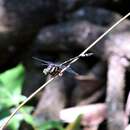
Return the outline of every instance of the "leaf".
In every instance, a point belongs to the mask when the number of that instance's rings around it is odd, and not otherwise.
[[[82,115],[81,113],[74,122],[69,124],[65,130],[80,130],[80,126]]]
[[[34,124],[34,119],[32,115],[31,114],[31,113],[33,109],[34,108],[29,106],[25,106],[21,108],[20,111],[23,116],[23,119],[29,124],[33,126],[34,126],[35,122]]]
[[[4,117],[6,117],[10,115],[10,114],[9,110],[5,109],[4,108],[1,112],[0,110],[0,123],[1,121]]]
[[[8,125],[8,128],[12,130],[18,130],[18,129],[20,126],[20,124],[23,119],[23,115],[21,114],[16,114],[11,120]]]
[[[22,95],[21,96],[22,85],[24,78],[24,67],[20,64],[14,68],[6,71],[6,72],[0,74],[0,93],[1,91],[0,98],[0,113],[3,113],[0,116],[0,124],[4,124],[3,123],[7,118],[13,110],[14,108],[14,111],[21,101],[22,102],[26,97]],[[30,113],[32,112],[33,108],[34,107],[32,107],[25,106],[20,109],[20,112],[17,112],[16,114],[11,120],[8,125],[8,128],[11,130],[18,130],[19,127],[22,120],[26,120],[25,121],[33,126],[34,120],[33,122],[33,117]],[[12,107],[13,105],[13,109]]]
[[[65,130],[63,127],[61,122],[60,121],[56,121],[52,120],[44,122],[45,123],[40,122],[39,123],[37,119],[37,122],[35,122],[37,126],[37,129],[40,130],[50,130],[54,129],[59,130]]]
[[[21,91],[21,85],[23,81],[24,77],[24,68],[20,63],[19,65],[12,69],[8,70],[1,74],[0,73],[0,78],[1,84],[2,82],[4,86],[9,90],[14,93],[14,92],[18,92],[20,95]]]
[[[24,120],[28,123],[34,127],[34,123],[35,125],[33,117],[30,113],[32,112],[33,108],[34,107],[32,107],[27,106],[22,108],[21,107],[20,112],[17,113],[11,120],[8,125],[8,128],[11,130],[18,130],[19,127],[22,120]],[[6,112],[8,111],[2,111],[5,112],[6,117],[1,120],[0,121],[0,125],[2,125],[4,121],[8,118],[9,114],[9,113]],[[15,109],[14,107],[13,109]]]
[[[16,114],[11,120],[8,125],[8,129],[11,130],[18,130],[19,126],[20,126],[20,122],[23,120],[23,116],[20,114]],[[5,117],[7,118],[2,118],[4,119],[0,120],[0,127],[3,123],[4,125],[4,123],[7,119],[9,117]]]
[[[22,85],[24,78],[24,68],[21,64],[12,69],[8,70],[3,73],[0,74],[0,92],[1,90],[0,99],[0,111],[3,107],[4,108],[10,107],[14,105],[16,106],[22,101],[25,99],[25,96],[22,96],[21,93]]]

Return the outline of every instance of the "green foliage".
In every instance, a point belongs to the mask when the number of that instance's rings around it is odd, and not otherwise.
[[[38,122],[36,123],[37,129],[38,130],[54,130],[52,129],[59,130],[65,130],[63,127],[63,123],[59,121],[49,120],[51,121],[45,121],[44,123],[42,122]]]
[[[26,97],[21,94],[22,86],[24,78],[24,67],[20,64],[14,68],[6,71],[6,72],[0,74],[0,112],[0,127],[3,123],[8,117],[16,108],[22,101],[26,99]],[[39,120],[40,119],[34,119],[34,118],[31,114],[33,107],[27,106],[23,106],[16,114],[11,120],[8,125],[8,129],[11,130],[18,130],[19,127],[21,122],[23,120],[29,124],[34,128],[34,130],[54,130],[78,130],[80,123],[80,118],[78,117],[76,121],[73,123],[68,125],[66,129],[63,127],[63,123],[58,121],[54,121],[54,120],[44,122]]]
[[[80,126],[82,115],[79,115],[73,123],[68,124],[66,128],[63,127],[63,123],[59,121],[56,121],[52,120],[44,122],[45,123],[38,121],[40,120],[35,120],[35,130],[80,130]]]
[[[6,72],[0,74],[0,93],[1,91],[0,98],[0,113],[3,113],[1,114],[0,115],[0,125],[3,124],[3,123],[10,114],[19,104],[21,102],[27,98],[21,94],[22,86],[24,78],[24,67],[21,65],[19,65],[14,68],[6,71]],[[23,107],[20,111],[20,112],[15,115],[9,123],[8,127],[9,129],[10,130],[18,130],[19,126],[21,121],[24,120],[28,123],[31,124],[33,123],[33,118],[30,114],[33,108],[31,107]]]
[[[25,99],[25,96],[21,95],[21,88],[24,78],[24,69],[22,65],[18,65],[17,67],[7,71],[1,74],[0,75],[0,90],[1,94],[0,95],[0,112],[3,108],[4,109],[8,108],[12,106],[16,106],[22,101]]]
[[[69,124],[66,128],[65,130],[80,130],[80,126],[82,115],[79,115],[74,122]]]

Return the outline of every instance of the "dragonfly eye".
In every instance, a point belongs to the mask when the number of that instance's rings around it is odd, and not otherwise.
[[[47,68],[43,70],[43,72],[46,76],[47,75],[49,71],[48,70]]]

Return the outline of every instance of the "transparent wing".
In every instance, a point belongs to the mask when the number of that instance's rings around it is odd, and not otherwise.
[[[46,61],[45,60],[34,57],[32,57],[33,59],[41,63],[43,64],[41,65],[47,65],[52,64],[52,62]]]
[[[70,73],[75,75],[79,75],[79,74],[69,67],[69,69],[68,67],[66,71]]]

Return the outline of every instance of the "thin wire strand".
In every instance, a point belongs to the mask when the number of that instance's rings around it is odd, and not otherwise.
[[[7,119],[0,128],[0,130],[2,130],[6,127],[9,122],[17,112],[17,110],[18,112],[20,108],[24,105],[30,100],[39,92],[46,86],[50,83],[56,78],[60,75],[62,75],[62,74],[65,70],[71,66],[71,64],[72,64],[77,61],[80,57],[81,56],[83,55],[94,46],[105,36],[111,31],[112,31],[112,29],[116,27],[118,25],[129,16],[130,16],[130,11],[129,13],[125,15],[125,16],[118,21],[112,26],[104,33],[95,41],[89,46],[81,53],[77,56],[75,57],[74,58],[66,67],[61,70],[60,74],[55,77],[54,77],[49,80],[38,89],[33,93],[24,101],[22,101],[24,102],[20,104],[15,110]]]

